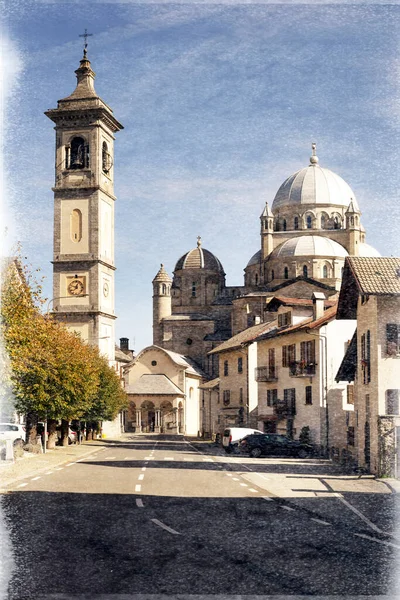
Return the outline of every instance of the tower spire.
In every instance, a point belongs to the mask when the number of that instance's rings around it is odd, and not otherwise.
[[[87,55],[87,46],[88,48],[87,38],[93,35],[93,34],[87,32],[87,29],[85,28],[84,34],[79,34],[79,37],[83,37],[85,39],[84,43],[83,56],[85,59]]]
[[[316,165],[318,164],[319,160],[316,154],[316,144],[314,141],[312,144],[312,155],[310,158],[310,164],[312,165]]]

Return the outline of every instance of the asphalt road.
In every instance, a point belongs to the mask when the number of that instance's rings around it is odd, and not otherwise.
[[[276,596],[397,597],[400,538],[398,495],[389,493],[387,486],[372,479],[341,475],[325,461],[308,459],[256,459],[226,455],[218,449],[172,436],[132,436],[123,441],[110,443],[88,458],[59,466],[15,484],[3,498],[2,502],[12,542],[15,566],[9,587],[9,599],[72,598],[128,598],[146,594],[219,596],[231,599],[233,595]]]

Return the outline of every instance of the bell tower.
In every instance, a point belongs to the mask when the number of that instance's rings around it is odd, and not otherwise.
[[[113,115],[113,111],[97,94],[94,88],[95,74],[87,57],[86,42],[83,55],[76,73],[77,86],[71,95],[58,101],[57,108],[46,111],[45,115],[55,123],[56,141],[55,164],[54,207],[53,297],[53,315],[66,324],[69,329],[77,331],[88,343],[98,346],[103,354],[113,361],[115,340],[114,323],[115,319],[114,292],[114,201],[114,134],[124,128]]]

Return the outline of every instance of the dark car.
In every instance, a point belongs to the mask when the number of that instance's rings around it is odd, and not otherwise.
[[[305,458],[313,454],[313,448],[311,445],[302,443],[298,441],[292,440],[283,435],[267,433],[265,434],[255,434],[246,436],[240,443],[240,448],[241,452],[247,453],[252,457],[259,457],[263,455],[268,456],[287,456]]]

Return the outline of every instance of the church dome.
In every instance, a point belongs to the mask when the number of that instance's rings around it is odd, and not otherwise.
[[[247,264],[247,267],[249,267],[253,265],[260,264],[261,258],[261,250],[260,250],[254,254]]]
[[[344,257],[348,256],[348,253],[344,247],[338,243],[326,237],[320,236],[300,236],[292,238],[283,243],[273,250],[269,258],[271,259],[301,256],[301,257],[308,256],[339,257]]]
[[[207,249],[203,249],[201,245],[201,239],[198,237],[197,247],[189,251],[178,260],[175,267],[175,271],[183,269],[203,269],[220,273],[225,273],[222,265],[217,257]]]
[[[310,159],[310,165],[298,171],[286,179],[279,189],[272,204],[272,211],[274,212],[284,207],[294,207],[300,205],[321,205],[342,206],[347,208],[352,200],[355,210],[359,210],[354,193],[350,187],[340,176],[328,169],[320,167],[318,162],[318,158],[315,154],[315,144],[313,144],[313,154]]]
[[[360,243],[358,252],[360,257],[381,257],[381,255],[375,248],[370,245],[366,243]]]

